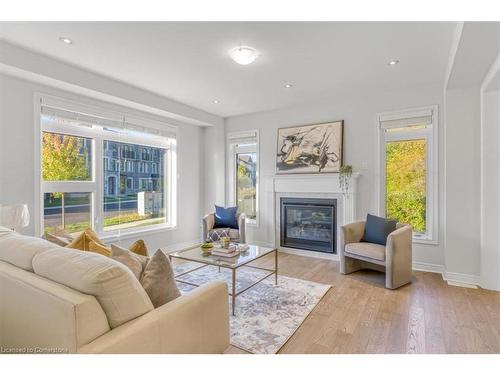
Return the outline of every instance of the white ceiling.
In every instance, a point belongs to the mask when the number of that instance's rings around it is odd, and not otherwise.
[[[232,22],[101,22],[2,22],[0,26],[0,38],[41,53],[224,117],[273,109],[366,90],[406,90],[419,87],[443,84],[455,23],[445,22]],[[260,56],[255,63],[245,66],[236,65],[228,56],[228,50],[240,44],[253,46],[260,51]],[[74,44],[67,45],[59,41],[60,35],[74,39]],[[386,63],[393,58],[402,61],[392,68]],[[294,87],[286,90],[283,86],[288,82]],[[220,104],[212,103],[216,98]]]
[[[466,22],[463,27],[460,41],[456,55],[454,59],[454,63],[448,84],[448,88],[452,89],[465,87],[480,86],[492,64],[500,52],[500,22]]]

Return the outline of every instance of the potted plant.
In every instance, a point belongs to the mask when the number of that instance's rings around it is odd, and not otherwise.
[[[339,175],[339,186],[343,194],[347,194],[349,190],[349,184],[352,174],[353,170],[351,165],[345,165],[341,167],[340,166]]]

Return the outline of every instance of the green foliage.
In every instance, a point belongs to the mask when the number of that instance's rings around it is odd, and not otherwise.
[[[388,142],[386,146],[386,215],[391,218],[396,219],[400,222],[410,224],[416,232],[425,232],[426,227],[426,140],[414,140],[410,141]]]
[[[237,203],[239,211],[245,213],[249,219],[256,219],[256,191],[255,182],[252,178],[252,171],[248,168],[246,164],[239,160],[237,167]],[[256,160],[255,159],[254,155],[252,160]]]
[[[88,180],[90,176],[85,164],[85,156],[80,155],[80,145],[81,139],[77,137],[67,136],[62,136],[58,134],[44,132],[43,137],[42,164],[43,178],[46,181],[65,181]]]

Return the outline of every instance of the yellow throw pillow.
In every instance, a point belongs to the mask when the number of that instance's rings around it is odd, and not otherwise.
[[[142,240],[138,240],[132,244],[129,248],[130,251],[136,254],[148,257],[148,251],[145,242]]]
[[[102,245],[103,244],[96,233],[93,230],[89,228],[88,227],[85,231],[86,235],[93,241],[97,243]]]
[[[107,257],[110,257],[111,255],[111,249],[99,243],[97,243],[94,241],[90,241],[88,249],[89,253],[90,252],[98,253]]]
[[[95,232],[89,228],[84,231],[69,244],[64,247],[76,249],[84,251],[89,251],[101,254],[110,257],[111,255],[111,249],[103,244]],[[148,257],[148,251],[145,242],[142,240],[138,240],[129,247],[130,251],[136,254]]]
[[[75,238],[71,243],[66,246],[67,248],[71,248],[79,250],[85,251],[88,249],[88,245],[89,241],[88,242],[87,235],[83,232]]]
[[[77,237],[68,245],[66,247],[85,251],[89,251],[89,243],[93,241],[93,242],[103,245],[102,243],[95,232],[89,228],[84,231]]]

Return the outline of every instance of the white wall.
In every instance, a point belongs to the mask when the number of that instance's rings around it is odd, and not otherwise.
[[[499,195],[500,189],[500,91],[485,92],[483,96],[482,157],[483,168],[482,193],[482,218],[483,228],[482,232],[481,263],[481,285],[486,288],[500,290],[500,199]]]
[[[224,205],[225,197],[225,139],[224,124],[208,127],[203,129],[204,145],[204,158],[203,162],[204,176],[204,184],[202,188],[204,192],[204,214],[210,213],[214,211],[214,205]]]
[[[464,274],[465,280],[471,276],[475,277],[479,276],[480,208],[480,113],[479,88],[472,87],[446,91],[446,215],[445,219],[446,231],[446,239],[445,262],[446,272],[450,274],[457,274],[455,278],[459,279]]]
[[[36,175],[34,168],[34,142],[35,138],[34,123],[34,92],[40,92],[68,98],[79,99],[75,95],[62,91],[5,75],[0,74],[0,203],[28,203],[30,211],[34,214],[35,187]],[[200,218],[203,211],[203,157],[203,128],[191,125],[183,125],[179,127],[178,140],[178,215],[177,228],[175,229],[145,236],[140,234],[137,238],[144,238],[151,249],[161,248],[168,248],[181,243],[190,242],[199,238],[200,226]],[[34,219],[24,233],[29,234],[35,234]],[[130,243],[134,239],[127,239],[124,244]]]
[[[275,160],[277,128],[296,125],[318,123],[336,120],[344,120],[344,162],[353,166],[361,175],[358,181],[357,214],[358,219],[365,217],[367,212],[377,213],[376,162],[377,151],[376,126],[376,113],[437,104],[440,110],[440,126],[442,122],[442,88],[432,88],[402,92],[386,92],[364,93],[352,98],[338,98],[290,108],[230,118],[226,119],[226,133],[252,129],[260,129],[260,190],[259,200],[260,214],[259,227],[248,227],[250,241],[271,243],[275,223],[271,222],[274,208],[272,202],[272,178],[275,172]],[[426,245],[414,244],[414,261],[439,265],[443,265],[443,254],[441,245]],[[440,219],[441,225],[443,216],[442,195],[442,186],[440,186]],[[440,176],[442,176],[442,161],[443,153],[440,149]],[[443,241],[443,234],[441,230],[439,241]]]

